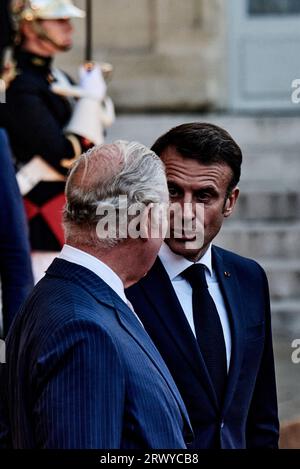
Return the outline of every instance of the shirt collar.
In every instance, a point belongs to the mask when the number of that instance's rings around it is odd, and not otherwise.
[[[194,263],[181,256],[176,254],[170,249],[166,243],[163,244],[159,252],[159,257],[170,278],[171,282],[173,280]],[[200,264],[205,265],[211,277],[213,275],[212,262],[212,245],[210,244],[206,252],[195,264]]]
[[[109,267],[104,263],[94,256],[87,253],[81,250],[65,244],[62,249],[59,258],[67,261],[84,267],[95,273],[97,275],[114,290],[123,301],[127,304],[127,301],[124,290],[124,286],[122,281],[118,275]]]

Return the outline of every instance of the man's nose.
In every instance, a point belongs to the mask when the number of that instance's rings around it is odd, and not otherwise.
[[[195,228],[196,219],[197,219],[195,207],[190,203],[188,203],[184,206],[182,219],[186,230],[194,230]]]
[[[193,202],[193,194],[189,192],[185,192],[182,198],[182,202],[185,204],[192,204]]]
[[[193,198],[192,194],[188,193],[186,193],[183,198],[182,201],[183,218],[194,219],[195,217],[196,209],[196,205],[193,199]]]

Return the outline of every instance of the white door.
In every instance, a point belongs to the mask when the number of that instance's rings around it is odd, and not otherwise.
[[[229,28],[229,51],[230,56],[229,65],[229,77],[230,107],[235,110],[292,110],[300,112],[300,105],[293,104],[291,97],[293,92],[292,85],[293,80],[300,78],[300,0],[228,0],[229,10],[228,24]]]

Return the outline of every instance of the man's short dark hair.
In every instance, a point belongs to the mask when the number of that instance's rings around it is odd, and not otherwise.
[[[240,148],[227,131],[215,125],[206,123],[187,123],[173,128],[169,131],[157,139],[151,148],[157,155],[161,157],[165,150],[171,147],[175,148],[176,152],[184,157],[194,159],[205,165],[210,165],[216,163],[226,164],[231,168],[233,175],[231,182],[228,188],[229,193],[237,185],[240,179],[242,159],[242,153]]]

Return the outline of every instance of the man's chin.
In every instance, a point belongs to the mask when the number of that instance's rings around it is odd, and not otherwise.
[[[56,45],[59,50],[62,51],[62,52],[71,50],[73,46],[73,40],[65,40],[67,41],[57,42],[56,41]]]
[[[72,42],[71,44],[65,44],[60,47],[60,50],[63,52],[67,52],[71,50],[73,46]]]
[[[166,239],[165,241],[171,250],[176,254],[184,257],[188,259],[195,260],[200,257],[203,250],[203,245],[196,237],[190,239],[186,238],[176,239]]]

